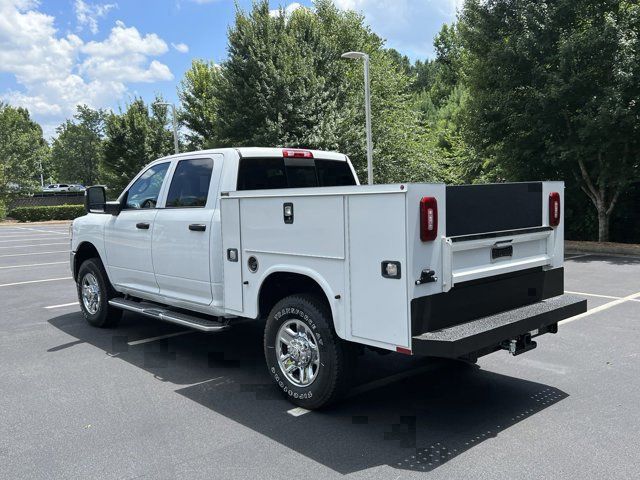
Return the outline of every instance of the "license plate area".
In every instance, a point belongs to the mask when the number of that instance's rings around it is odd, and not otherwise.
[[[506,246],[496,246],[491,249],[491,259],[496,260],[502,258],[511,258],[513,255],[513,247],[511,244]]]

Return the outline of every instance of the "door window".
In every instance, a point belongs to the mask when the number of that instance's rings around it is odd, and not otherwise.
[[[130,209],[136,209],[155,208],[161,188],[169,166],[170,162],[167,162],[155,165],[146,170],[134,183],[127,192],[126,199],[125,208]]]
[[[172,178],[167,198],[166,205],[167,208],[193,207],[203,207],[206,205],[213,168],[213,159],[191,159],[179,161]]]

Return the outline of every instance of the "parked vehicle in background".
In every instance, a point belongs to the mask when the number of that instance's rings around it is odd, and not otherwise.
[[[69,192],[70,190],[70,185],[68,184],[50,184],[44,187],[43,187],[42,191],[45,193],[52,193]]]
[[[474,360],[502,348],[517,356],[536,347],[535,337],[556,332],[561,320],[586,311],[586,300],[564,294],[563,271],[564,241],[563,213],[563,182],[533,182],[483,185],[405,184],[360,186],[348,157],[339,153],[310,150],[265,148],[230,148],[187,153],[159,159],[142,169],[116,201],[108,202],[103,187],[89,187],[84,200],[88,215],[75,219],[71,228],[71,271],[76,282],[81,311],[88,323],[97,327],[114,326],[125,310],[206,332],[223,332],[248,319],[264,321],[264,353],[270,377],[294,404],[315,409],[336,399],[349,387],[355,354],[363,348],[407,354]]]
[[[80,184],[71,184],[73,185],[69,185],[69,192],[82,192],[86,191],[86,187]]]

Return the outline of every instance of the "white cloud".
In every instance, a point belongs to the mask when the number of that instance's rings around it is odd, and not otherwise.
[[[456,11],[462,6],[464,0],[335,0],[335,4],[340,8],[359,11],[364,14],[367,22],[373,30],[388,41],[388,46],[398,49],[402,53],[419,58],[433,55],[433,37],[437,34],[443,22],[451,22],[455,20]]]
[[[98,19],[107,15],[109,11],[117,7],[117,4],[90,4],[86,3],[82,0],[75,0],[74,8],[76,16],[80,29],[86,25],[93,34],[98,33]]]
[[[303,7],[300,3],[296,2],[293,2],[285,7],[284,9],[284,13],[286,17],[290,16],[294,11],[298,9]],[[281,12],[280,8],[276,9],[273,9],[269,11],[270,16],[274,17],[279,16]]]
[[[171,46],[177,51],[181,53],[188,53],[189,51],[189,46],[184,43],[171,43]]]
[[[28,108],[34,117],[44,125],[48,133],[52,133],[51,125],[56,125],[75,113],[76,104],[87,104],[94,107],[108,107],[124,97],[128,90],[127,84],[135,82],[154,82],[174,79],[169,67],[154,58],[168,52],[167,43],[155,34],[141,35],[135,27],[128,27],[118,21],[106,39],[100,42],[93,41],[86,43],[76,34],[61,35],[54,26],[55,18],[37,10],[38,4],[30,0],[0,0],[0,72],[14,75],[19,88],[1,93],[0,100]]]

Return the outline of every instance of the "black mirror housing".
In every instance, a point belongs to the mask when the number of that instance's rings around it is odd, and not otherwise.
[[[119,214],[122,209],[122,206],[120,202],[116,201],[110,201],[105,203],[104,212],[105,213],[110,214],[116,216]]]
[[[85,194],[85,209],[87,213],[94,213],[118,215],[122,209],[120,202],[116,201],[106,201],[106,188],[103,186],[91,186],[86,189]]]
[[[106,191],[105,187],[101,186],[91,186],[86,189],[85,194],[85,211],[88,213],[105,213],[106,195]]]

